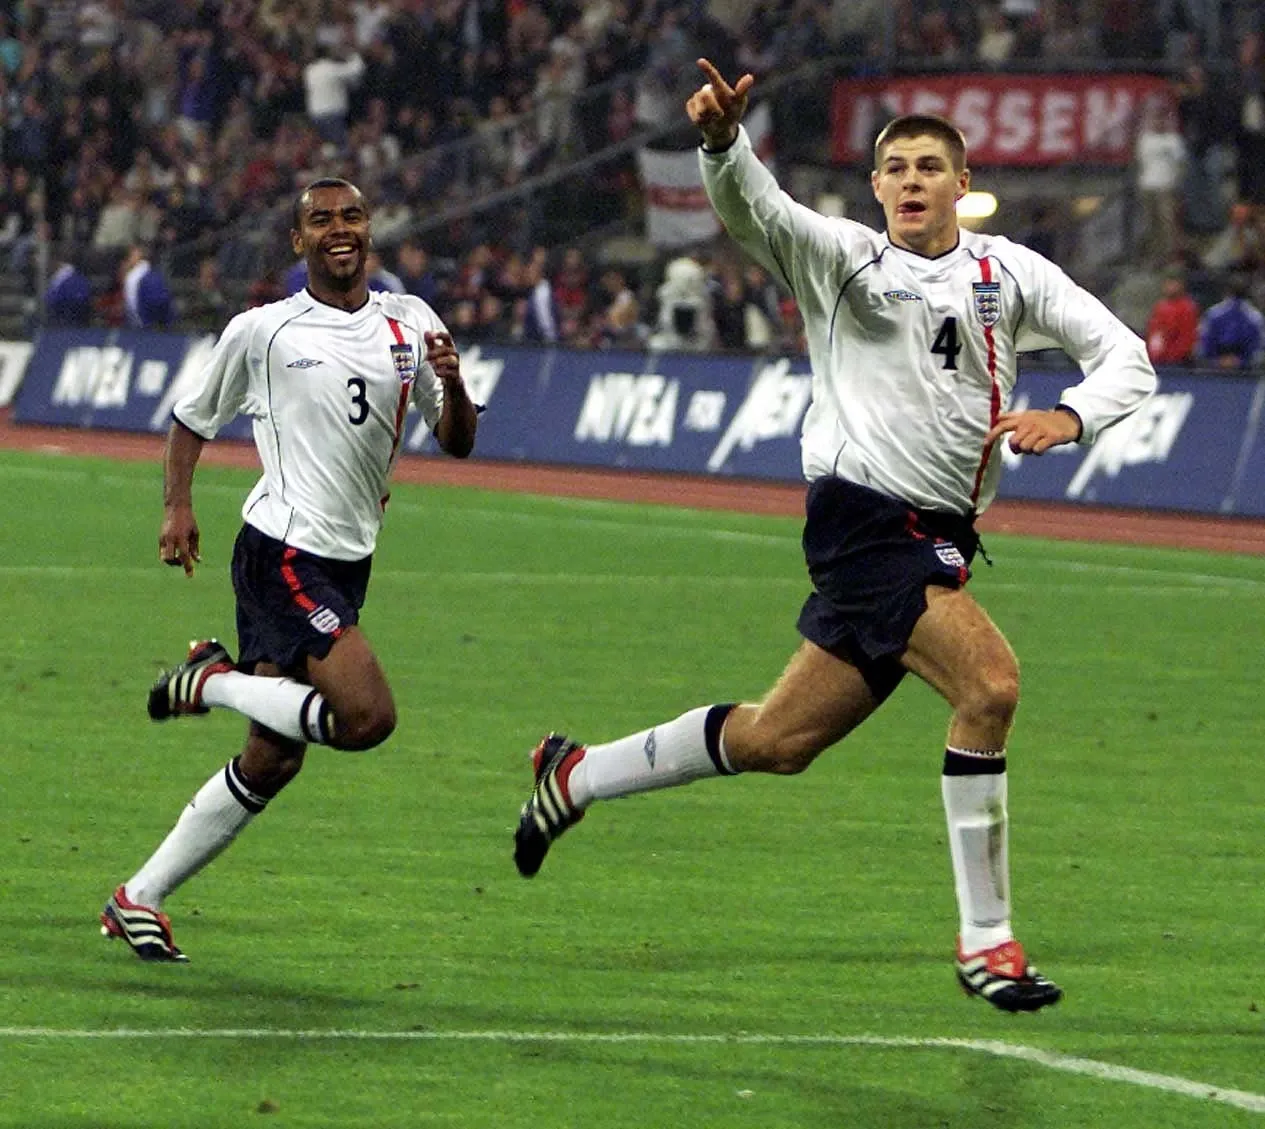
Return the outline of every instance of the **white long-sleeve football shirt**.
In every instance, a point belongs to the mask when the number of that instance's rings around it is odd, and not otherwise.
[[[412,296],[373,291],[362,308],[350,313],[317,301],[306,289],[286,299],[242,312],[228,323],[199,379],[173,405],[175,419],[206,440],[239,414],[250,415],[264,474],[243,503],[243,520],[279,541],[329,559],[356,560],[372,554],[381,525],[389,475],[397,456],[409,403],[416,404],[431,429],[443,413],[443,385],[426,359],[425,331],[447,332],[440,318],[424,301]]]
[[[1081,444],[1090,444],[1102,429],[1138,409],[1157,383],[1142,341],[1094,297],[1041,255],[1002,237],[961,231],[957,248],[933,259],[896,246],[886,235],[851,220],[825,217],[790,199],[755,155],[742,127],[736,142],[722,153],[699,152],[705,189],[728,232],[749,254],[790,287],[803,316],[813,376],[813,396],[802,426],[802,463],[807,480],[831,474],[868,486],[918,507],[964,514],[983,511],[995,495],[1002,464],[996,446],[985,448],[985,436],[1014,391],[1019,351],[1059,346],[1080,366],[1084,379],[1060,397],[1082,420]]]

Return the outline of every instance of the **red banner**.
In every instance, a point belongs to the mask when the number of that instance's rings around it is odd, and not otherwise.
[[[1131,161],[1136,124],[1148,99],[1173,103],[1171,83],[1165,78],[1146,75],[994,75],[966,74],[940,77],[836,80],[831,107],[832,159],[837,164],[872,163],[872,143],[880,128],[897,115],[923,113],[944,116],[965,134],[970,165],[1047,166],[1076,163],[1122,165]]]

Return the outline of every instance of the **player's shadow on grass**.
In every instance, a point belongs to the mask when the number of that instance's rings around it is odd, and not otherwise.
[[[123,994],[133,999],[180,1000],[211,1005],[232,1003],[233,1026],[278,1026],[278,1005],[287,1005],[285,1025],[328,1027],[327,1012],[373,1011],[381,1001],[380,991],[359,996],[324,990],[310,979],[279,977],[275,980],[241,974],[240,966],[228,967],[212,962],[184,965],[144,962],[125,951],[103,954],[102,963],[62,964],[53,969],[42,963],[3,978],[7,987],[29,986],[31,991],[72,991],[83,996]],[[310,1015],[310,1021],[299,1022],[299,1015]],[[249,1022],[250,1015],[257,1014],[258,1023]]]
[[[515,1048],[514,1055],[524,1062],[552,1061],[582,1077],[612,1077],[622,1069],[636,1076],[636,1086],[643,1086],[653,1075],[662,1079],[664,1092],[674,1092],[683,1113],[697,1100],[697,1114],[716,1116],[715,1104],[731,1098],[733,1125],[760,1125],[774,1112],[783,1117],[787,1108],[809,1106],[811,1120],[802,1123],[806,1126],[872,1126],[884,1129],[928,1129],[961,1124],[986,1129],[1008,1124],[991,1115],[987,1106],[951,1091],[944,1101],[911,1094],[905,1080],[911,1067],[903,1052],[883,1052],[883,1062],[874,1057],[877,1052],[835,1048],[781,1048],[703,1044],[694,1047],[651,1045],[624,1045],[524,1044]],[[848,1064],[861,1059],[867,1081]],[[781,1057],[784,1067],[769,1062],[773,1055]],[[970,1110],[969,1118],[961,1120],[964,1108]],[[624,1092],[612,1083],[611,1092]]]

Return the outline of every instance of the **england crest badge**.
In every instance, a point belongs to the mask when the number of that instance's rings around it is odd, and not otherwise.
[[[1001,314],[1001,282],[977,282],[972,284],[975,309],[980,323],[986,328],[991,328],[999,322]]]
[[[414,380],[416,376],[416,365],[413,347],[407,344],[395,344],[390,346],[391,353],[397,375],[402,383],[408,383]]]

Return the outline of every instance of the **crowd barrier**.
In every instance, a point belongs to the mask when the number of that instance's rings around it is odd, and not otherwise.
[[[812,392],[806,357],[753,357],[469,345],[462,350],[464,376],[475,400],[488,406],[480,424],[477,455],[484,459],[637,469],[787,481],[800,480],[799,429]],[[1107,431],[1092,448],[1064,447],[1039,458],[1006,455],[1001,497],[1223,514],[1265,516],[1265,444],[1259,442],[1265,378],[1165,369],[1157,393],[1140,411]],[[26,361],[12,413],[18,422],[160,432],[168,427],[171,405],[207,359],[215,338],[134,331],[61,330],[42,333]],[[1011,406],[1050,406],[1080,375],[1070,367],[1029,366],[1020,377]],[[405,451],[433,454],[433,440],[415,413],[406,426]],[[239,417],[223,434],[244,439],[250,435],[250,420]]]

